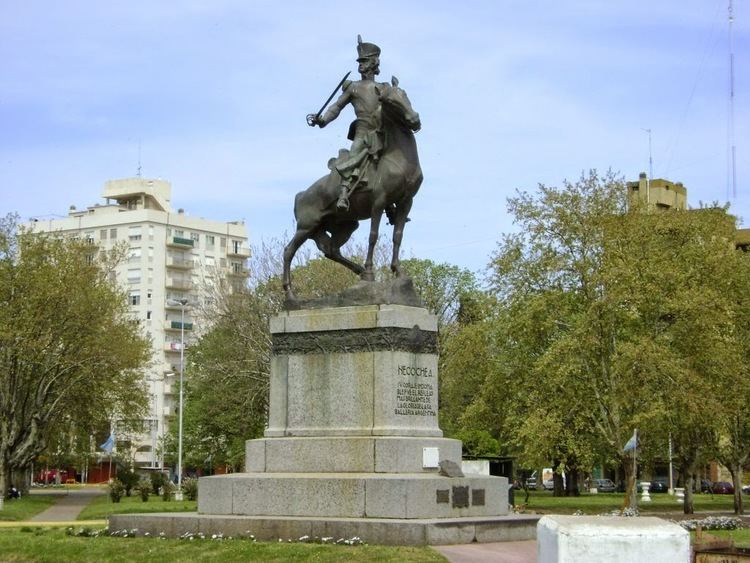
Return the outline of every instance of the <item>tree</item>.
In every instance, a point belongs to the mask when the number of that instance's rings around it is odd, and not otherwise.
[[[574,474],[591,466],[598,459],[626,472],[632,503],[635,499],[635,478],[630,457],[621,448],[636,427],[640,429],[642,452],[653,452],[672,435],[675,451],[688,488],[699,464],[716,453],[717,439],[727,429],[720,390],[733,380],[745,378],[747,327],[743,319],[749,287],[744,255],[732,245],[734,222],[723,209],[660,212],[635,207],[626,212],[624,183],[610,174],[600,178],[594,171],[573,184],[566,182],[561,189],[541,186],[536,195],[522,193],[508,203],[522,231],[505,237],[491,263],[492,291],[498,300],[500,324],[493,341],[497,367],[478,394],[474,404],[493,405],[482,397],[508,388],[508,368],[517,380],[504,415],[513,430],[522,460],[552,460],[558,470]],[[692,497],[688,493],[684,510],[691,511]]]
[[[469,298],[478,288],[477,280],[472,272],[447,263],[437,263],[428,259],[411,258],[402,261],[401,266],[403,273],[412,278],[416,291],[426,308],[438,316],[439,326],[443,327],[454,323],[458,318],[462,300]]]
[[[732,412],[738,412],[734,398],[725,396],[728,389],[738,390],[737,381],[747,382],[748,327],[747,316],[750,285],[748,256],[734,246],[735,219],[716,206],[689,211],[672,210],[660,213],[637,211],[612,219],[605,249],[606,259],[603,276],[607,281],[607,300],[612,308],[620,311],[620,339],[616,344],[619,371],[630,380],[631,385],[650,389],[649,407],[641,407],[640,423],[651,438],[666,443],[670,432],[686,490],[684,512],[692,513],[693,476],[701,465],[718,454],[719,439],[731,426]],[[740,395],[748,396],[744,386]]]
[[[114,256],[96,256],[96,249],[82,241],[43,234],[31,234],[18,230],[15,217],[7,216],[0,226],[0,491],[6,491],[9,471],[25,468],[43,451],[57,426],[67,422],[88,430],[104,425],[114,416],[130,420],[142,417],[148,404],[139,369],[149,360],[150,344],[128,317],[126,296],[114,285]]]

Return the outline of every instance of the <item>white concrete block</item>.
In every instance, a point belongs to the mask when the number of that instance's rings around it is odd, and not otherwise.
[[[537,525],[537,563],[639,563],[647,561],[658,561],[662,563],[687,563],[690,559],[690,537],[688,532],[678,525],[655,517],[562,516],[544,516]]]

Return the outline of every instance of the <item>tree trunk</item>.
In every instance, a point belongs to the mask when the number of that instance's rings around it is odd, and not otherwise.
[[[7,465],[4,460],[0,457],[0,500],[4,501],[7,496],[9,485],[9,471]],[[0,508],[2,508],[2,503],[0,503]]]
[[[553,496],[558,497],[565,496],[565,490],[563,480],[563,476],[554,471],[553,476]]]
[[[625,478],[626,488],[625,507],[637,509],[637,493],[636,476],[633,464],[632,455],[625,455],[622,462]]]
[[[729,466],[729,470],[732,477],[732,481],[734,490],[734,512],[736,515],[740,515],[744,514],[742,494],[742,468],[739,464],[735,465],[734,463]]]
[[[684,497],[683,510],[684,514],[694,514],[694,507],[693,498],[694,494],[693,490],[694,482],[693,472],[690,471],[685,472],[686,476],[684,491],[685,495]]]
[[[580,492],[579,481],[580,474],[579,470],[574,468],[569,470],[568,469],[566,482],[565,484],[566,488],[566,496],[580,496]]]

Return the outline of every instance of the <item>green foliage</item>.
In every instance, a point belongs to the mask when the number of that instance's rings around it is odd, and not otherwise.
[[[498,455],[500,448],[499,442],[488,432],[483,430],[468,429],[458,432],[454,437],[462,441],[464,454],[472,456],[494,456]]]
[[[125,488],[122,482],[118,479],[113,479],[108,486],[110,500],[115,503],[119,503],[125,492]]]
[[[749,256],[733,248],[734,222],[723,208],[661,212],[643,209],[626,210],[624,183],[612,174],[600,176],[593,171],[575,183],[565,182],[561,188],[540,186],[535,194],[520,193],[508,203],[520,231],[503,238],[490,264],[490,292],[495,301],[488,311],[480,307],[466,307],[465,321],[442,339],[441,421],[450,435],[482,430],[499,439],[505,453],[517,454],[520,464],[535,467],[551,464],[559,471],[585,472],[600,461],[617,469],[626,460],[621,449],[636,427],[640,429],[639,457],[647,463],[662,456],[670,431],[681,471],[685,476],[716,453],[720,436],[737,436],[724,442],[746,443],[741,426],[731,421],[747,420],[747,371],[750,286]],[[727,389],[736,389],[739,400],[726,400]]]
[[[198,478],[187,478],[182,481],[182,489],[184,493],[187,500],[193,501],[197,501],[198,491]]]
[[[126,468],[118,473],[118,479],[122,484],[124,488],[126,496],[131,497],[131,489],[139,483],[140,479],[139,475],[137,474],[131,469]]]
[[[470,271],[447,263],[436,263],[428,259],[411,258],[401,262],[402,272],[412,278],[416,292],[420,297],[426,308],[438,316],[440,326],[444,326],[456,321],[461,309],[462,301],[468,299],[478,291],[476,278]]]
[[[148,502],[150,494],[152,490],[152,485],[151,480],[147,479],[140,479],[138,483],[135,486],[135,490],[138,492],[142,502]]]
[[[151,490],[154,495],[159,495],[162,486],[166,480],[166,476],[161,472],[154,471],[150,473],[149,478],[151,485]]]
[[[161,487],[161,497],[164,502],[168,502],[173,500],[173,496],[175,489],[175,485],[169,480],[165,480]]]
[[[127,300],[111,277],[117,256],[100,254],[84,241],[44,234],[31,234],[18,230],[14,217],[8,217],[0,223],[0,349],[4,350],[0,357],[0,479],[0,489],[5,489],[8,471],[26,468],[50,443],[65,445],[59,437],[62,432],[76,432],[83,437],[107,424],[116,410],[123,419],[138,419],[148,406],[140,370],[150,358],[150,344],[128,317]]]

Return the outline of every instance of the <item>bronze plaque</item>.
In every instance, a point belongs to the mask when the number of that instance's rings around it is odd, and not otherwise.
[[[447,489],[443,490],[437,490],[436,493],[436,502],[439,503],[449,503],[450,499],[449,498],[450,491]]]
[[[472,489],[472,506],[485,506],[485,489]]]
[[[453,500],[453,508],[469,508],[469,486],[452,486]]]

